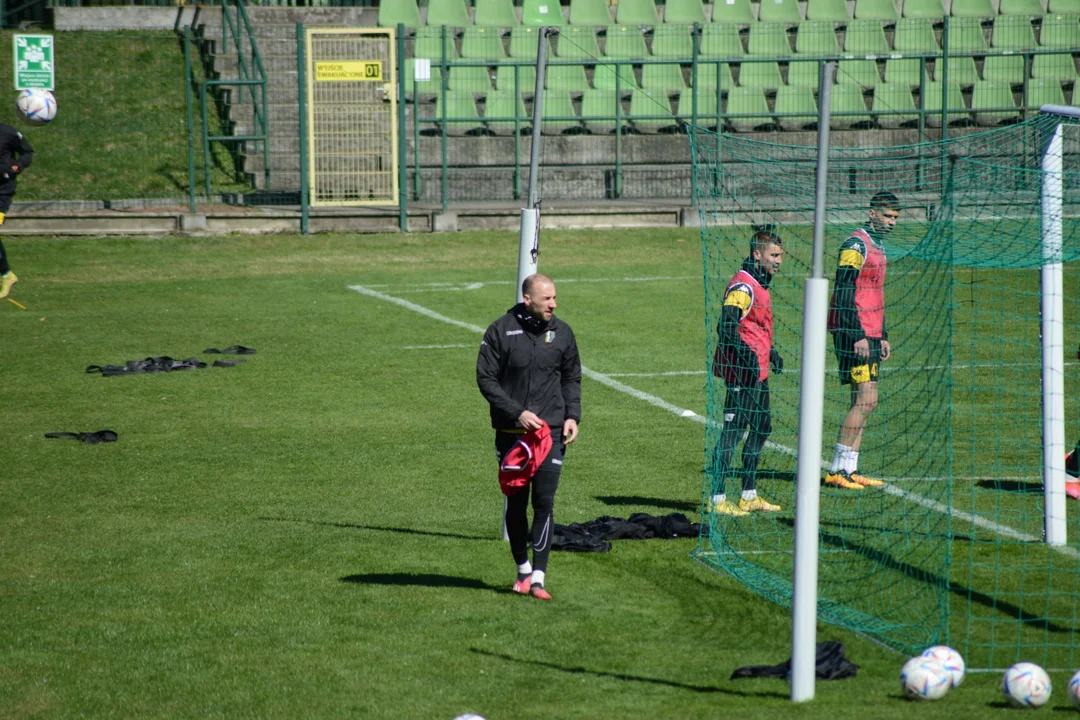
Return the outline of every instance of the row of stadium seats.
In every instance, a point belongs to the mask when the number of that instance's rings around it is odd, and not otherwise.
[[[1069,54],[1035,55],[1028,77],[1024,56],[1018,55],[989,56],[979,66],[972,57],[950,57],[946,68],[941,59],[925,62],[926,79],[933,81],[946,81],[965,87],[984,81],[1022,86],[1026,79],[1055,82],[1070,86],[1080,81],[1075,59]],[[594,89],[630,91],[636,89],[674,93],[693,86],[691,70],[676,64],[650,64],[640,67],[640,76],[631,65],[599,65],[591,69],[591,84],[584,65],[552,65],[547,68],[545,88],[579,93]],[[786,86],[819,87],[819,62],[811,60],[788,63],[785,74],[781,65],[771,61],[738,64],[701,62],[697,66],[697,86],[723,88],[748,87],[773,90]],[[837,64],[836,83],[871,88],[885,84],[911,88],[919,86],[922,79],[921,60],[917,58],[890,58],[881,63],[867,59],[842,60]],[[533,90],[536,80],[535,67],[500,65],[492,77],[489,68],[477,66],[450,67],[447,88],[455,92],[487,93],[493,89],[510,90]],[[407,60],[405,93],[432,95],[442,93],[441,68],[432,66],[427,80],[415,81],[413,60]]]
[[[849,12],[848,0],[805,0],[805,14],[799,0],[762,0],[755,15],[750,0],[725,0],[706,6],[699,0],[669,0],[658,6],[651,0],[622,0],[610,6],[606,0],[571,0],[565,17],[562,5],[555,0],[524,0],[520,11],[520,24],[532,26],[633,24],[653,26],[663,23],[687,24],[713,22],[752,23],[756,21],[796,24],[805,20],[844,23],[852,19],[872,20],[893,22],[902,17],[940,19],[947,14],[942,0],[903,0],[900,11],[896,0],[854,0],[854,12]],[[475,0],[475,12],[471,18],[465,0],[429,0],[425,20],[427,25],[509,27],[519,24],[513,0]],[[990,0],[950,0],[947,13],[953,17],[987,18],[998,14],[1005,15],[1040,16],[1046,13],[1080,13],[1080,0],[1046,0],[1045,8],[1042,0],[996,0],[996,4]],[[380,26],[391,27],[403,24],[408,27],[421,26],[421,15],[416,0],[384,0],[380,4],[378,22]]]
[[[643,133],[676,132],[694,116],[692,90],[670,98],[665,94],[635,89],[626,103],[612,90],[590,90],[583,93],[577,103],[567,91],[548,90],[544,94],[542,133],[549,134],[588,132],[607,133],[616,131],[616,114],[622,117],[621,127]],[[702,91],[697,98],[698,125],[716,127],[718,116],[723,114],[721,126],[743,132],[778,126],[787,130],[807,129],[817,123],[817,97],[813,87],[783,86],[777,90],[771,109],[768,95],[759,88],[736,88],[725,95]],[[521,120],[518,126],[527,132],[530,127],[526,96],[513,91],[492,91],[480,98],[485,117],[479,115],[473,93],[446,93],[445,100],[437,97],[434,105],[420,105],[420,115],[437,121],[422,134],[441,134],[440,120],[446,113],[448,135],[514,134],[516,116]],[[900,85],[882,85],[869,92],[855,86],[841,85],[831,89],[832,128],[873,127],[893,128],[918,124],[918,106],[911,90]],[[1008,85],[980,80],[972,89],[969,106],[959,85],[949,84],[947,103],[952,124],[976,124],[990,127],[1020,120],[1022,99]],[[1061,84],[1033,80],[1028,89],[1027,108],[1036,108],[1044,104],[1067,104]],[[942,95],[941,83],[929,82],[925,94],[926,123],[939,127]]]
[[[699,47],[700,57],[732,59],[747,55],[781,59],[800,54],[815,56],[913,54],[936,55],[942,51],[942,38],[929,19],[907,19],[898,22],[889,39],[880,21],[852,21],[838,34],[833,23],[806,21],[792,28],[776,23],[758,23],[743,34],[735,24],[710,24],[702,26]],[[642,59],[650,57],[691,60],[694,40],[690,26],[678,25],[659,26],[650,34],[643,34],[638,26],[614,25],[601,29],[581,26],[562,28],[552,43],[549,58],[590,60],[599,58]],[[950,53],[985,53],[991,51],[1033,51],[1040,48],[1080,50],[1080,15],[1047,15],[1037,30],[1026,16],[999,16],[985,29],[980,20],[959,18],[950,25],[948,40]],[[517,26],[504,35],[499,28],[466,27],[460,39],[437,28],[421,29],[413,39],[413,56],[441,60],[445,51],[447,58],[472,60],[535,59],[540,31],[533,27]]]

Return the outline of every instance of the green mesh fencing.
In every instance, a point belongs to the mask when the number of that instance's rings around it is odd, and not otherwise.
[[[886,240],[885,316],[893,357],[880,365],[879,402],[864,428],[858,471],[886,484],[858,490],[822,486],[820,506],[819,618],[908,653],[940,641],[958,647],[972,668],[1002,668],[1022,659],[1069,671],[1078,665],[1077,605],[1080,592],[1080,527],[1075,500],[1067,500],[1068,545],[1051,548],[1042,542],[1044,517],[1040,321],[1042,249],[1040,202],[1042,142],[1064,121],[1064,198],[1062,256],[1064,272],[1065,443],[1070,450],[1080,431],[1078,416],[1080,317],[1080,127],[1056,117],[1040,116],[1023,123],[940,142],[894,147],[830,149],[825,230],[825,274],[833,287],[841,242],[867,221],[869,198],[882,189],[895,193],[903,206],[899,223]],[[725,287],[748,254],[751,225],[774,225],[787,254],[771,286],[775,345],[785,360],[786,373],[770,375],[773,430],[759,457],[757,492],[783,509],[737,517],[714,514],[710,499],[720,482],[714,454],[724,421],[725,383],[708,373],[703,532],[695,559],[729,574],[770,601],[790,607],[792,593],[794,509],[803,287],[810,265],[817,148],[774,144],[692,128],[696,199],[701,212],[705,287],[706,362],[712,366]],[[851,401],[829,341],[822,458],[831,462],[839,427]],[[725,476],[727,497],[740,497],[741,445]]]

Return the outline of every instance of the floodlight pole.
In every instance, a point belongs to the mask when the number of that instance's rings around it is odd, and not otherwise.
[[[1045,541],[1050,546],[1064,546],[1067,542],[1065,477],[1064,392],[1064,364],[1062,232],[1063,189],[1062,184],[1062,125],[1059,121],[1043,142],[1041,201],[1041,231],[1043,264],[1041,268],[1041,308],[1043,444],[1044,526]],[[1079,110],[1043,106],[1042,114],[1080,116]]]
[[[821,64],[819,81],[818,147],[811,275],[805,282],[800,388],[792,616],[792,655],[790,699],[794,702],[813,700],[815,688],[820,482],[822,451],[828,291],[828,280],[824,277],[823,250],[827,184],[831,91],[836,65],[832,61]]]

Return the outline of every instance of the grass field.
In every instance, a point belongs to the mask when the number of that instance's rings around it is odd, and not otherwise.
[[[445,718],[472,711],[489,718],[710,717],[891,718],[983,718],[1004,712],[994,673],[974,674],[940,703],[914,706],[900,698],[897,676],[904,658],[852,633],[822,624],[818,639],[841,639],[860,670],[857,679],[819,683],[812,705],[792,707],[783,680],[727,680],[739,665],[779,663],[789,657],[789,614],[736,582],[690,561],[696,540],[617,542],[611,554],[553,554],[548,585],[556,599],[547,605],[508,593],[514,567],[499,534],[500,508],[486,408],[473,380],[478,332],[446,320],[483,328],[512,304],[516,233],[462,233],[453,235],[4,240],[22,281],[13,294],[29,311],[0,302],[0,364],[5,418],[0,434],[0,715],[7,717],[330,717]],[[548,232],[539,263],[558,283],[561,316],[574,326],[586,367],[677,407],[705,413],[703,333],[700,241],[694,230]],[[638,512],[696,514],[701,495],[703,425],[587,377],[581,437],[568,454],[555,519],[563,523]],[[117,378],[87,375],[85,366],[163,355],[182,358],[235,343],[258,349],[242,366]],[[119,443],[93,446],[42,437],[48,431],[90,431],[117,430]],[[1067,673],[1055,672],[1053,708],[1065,711]]]

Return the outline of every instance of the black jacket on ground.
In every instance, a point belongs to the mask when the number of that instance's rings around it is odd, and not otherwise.
[[[477,382],[480,390],[489,403],[492,428],[506,430],[521,428],[517,418],[527,409],[536,414],[553,428],[561,428],[565,419],[581,420],[581,366],[575,337],[570,327],[554,316],[547,323],[533,318],[520,302],[489,326],[480,347],[477,362]]]
[[[26,169],[32,163],[33,148],[23,135],[16,128],[0,123],[0,195],[9,195],[14,194],[16,187],[16,175]],[[8,177],[4,178],[5,173]]]

